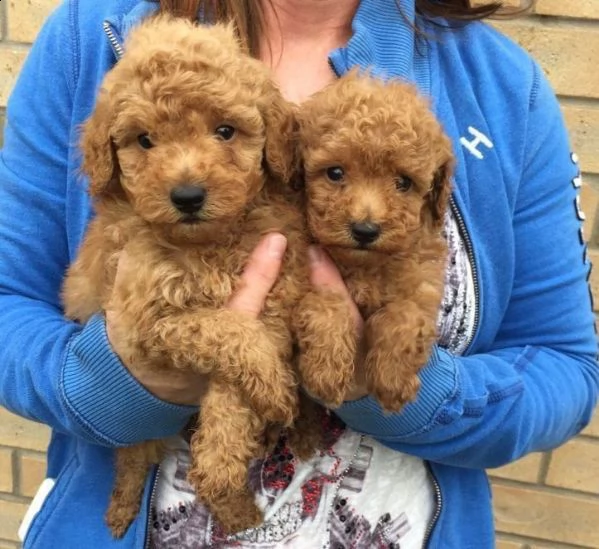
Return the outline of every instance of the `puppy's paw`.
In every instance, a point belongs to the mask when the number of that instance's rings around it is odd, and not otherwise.
[[[282,436],[285,431],[281,425],[277,424],[269,424],[266,428],[264,434],[264,441],[263,445],[264,455],[268,455],[272,453],[280,442]]]
[[[105,516],[105,521],[115,539],[119,539],[122,538],[137,515],[139,511],[139,506],[123,506],[113,501],[111,502]]]
[[[264,398],[251,398],[251,405],[255,412],[266,422],[279,424],[287,427],[292,425],[298,413],[299,407],[298,397],[296,389],[290,390],[280,388],[264,395]]]
[[[251,528],[258,527],[263,521],[263,513],[256,504],[254,496],[247,487],[247,481],[241,482],[241,478],[234,478],[224,479],[219,477],[219,472],[215,471],[216,475],[212,475],[209,471],[193,465],[188,474],[188,480],[195,490],[197,497],[210,511],[224,532],[232,534]]]
[[[292,429],[288,432],[288,444],[291,452],[294,457],[301,461],[306,461],[312,458],[318,450],[323,449],[324,445],[322,433],[320,428],[320,424],[299,426]]]
[[[354,371],[354,354],[350,352],[334,355],[325,354],[319,349],[307,348],[299,358],[299,369],[302,385],[306,392],[330,408],[338,407],[343,403],[352,386]]]
[[[414,385],[419,385],[419,383],[414,384],[409,383],[399,391],[387,388],[372,389],[371,392],[380,404],[385,412],[398,412],[402,410],[405,405],[415,400],[419,387],[413,388]]]
[[[420,381],[417,375],[419,369],[405,362],[400,355],[396,356],[391,352],[386,352],[382,347],[368,351],[364,364],[364,370],[368,392],[377,399],[383,409],[387,412],[398,412],[407,404],[416,398],[420,385]]]
[[[225,532],[229,534],[234,534],[252,528],[257,528],[262,524],[264,519],[263,514],[259,507],[254,502],[253,496],[249,493],[237,494],[227,500],[219,503],[213,510],[213,514]]]
[[[323,429],[323,421],[325,413],[322,407],[304,394],[300,394],[300,413],[293,427],[288,430],[288,444],[293,455],[301,461],[306,461],[314,456],[317,451],[325,449],[325,445]]]
[[[352,386],[353,368],[353,364],[330,369],[325,366],[318,371],[312,367],[306,367],[306,362],[310,361],[310,354],[306,354],[300,358],[300,370],[302,373],[302,384],[306,392],[329,408],[335,408],[340,406],[344,401]]]
[[[399,374],[394,378],[388,379],[373,379],[369,380],[368,387],[369,392],[377,399],[384,411],[389,412],[398,412],[407,404],[415,400],[420,386],[420,381],[417,375],[412,375],[409,377],[404,377]]]

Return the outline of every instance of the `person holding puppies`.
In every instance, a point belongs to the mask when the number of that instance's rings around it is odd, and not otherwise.
[[[29,56],[10,101],[0,168],[0,314],[0,402],[13,412],[52,426],[47,479],[21,529],[25,548],[195,547],[494,548],[491,499],[485,469],[511,462],[529,452],[556,448],[589,423],[599,390],[594,323],[587,279],[589,271],[577,202],[580,176],[576,155],[571,152],[557,102],[539,66],[509,40],[479,21],[497,10],[497,4],[473,7],[469,1],[395,0],[254,0],[213,2],[206,0],[66,0],[48,20]],[[305,462],[296,460],[282,438],[268,456],[253,465],[249,476],[265,518],[262,526],[228,536],[192,496],[184,479],[189,463],[185,437],[178,436],[202,402],[206,380],[192,373],[159,375],[122,360],[118,346],[118,317],[96,315],[83,325],[65,320],[59,294],[65,272],[75,257],[91,215],[91,205],[80,177],[79,130],[93,109],[100,80],[116,62],[129,29],[159,9],[190,19],[234,22],[244,46],[269,67],[285,97],[301,106],[308,98],[357,67],[376,77],[411,81],[429,104],[452,143],[455,165],[452,196],[442,225],[449,253],[436,342],[420,375],[417,397],[397,412],[386,413],[364,385],[362,357],[357,352],[353,379],[342,404],[323,416],[326,448]],[[171,451],[146,484],[141,512],[121,540],[114,540],[103,521],[114,477],[114,448],[171,437]],[[281,268],[287,241],[280,234],[265,236],[246,264],[241,287],[225,306],[257,318]],[[309,251],[312,285],[344,297],[358,340],[364,332],[364,319],[324,244]],[[123,256],[117,266],[122,278],[137,267]]]

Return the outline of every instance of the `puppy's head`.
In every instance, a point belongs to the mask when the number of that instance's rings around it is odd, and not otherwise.
[[[318,242],[332,250],[356,250],[350,254],[360,258],[368,250],[391,254],[409,250],[422,235],[440,231],[450,190],[450,182],[453,160],[451,144],[426,103],[411,86],[396,82],[388,83],[352,72],[315,95],[302,106],[299,113],[299,145],[306,196],[307,217],[310,230]]]
[[[290,138],[293,126],[292,111],[279,93],[262,64],[242,52],[232,28],[219,25],[204,27],[179,19],[160,16],[149,20],[133,30],[127,42],[125,55],[106,77],[94,111],[84,126],[82,139],[83,169],[89,178],[91,195],[100,200],[111,195],[128,200],[138,215],[153,224],[159,225],[173,237],[196,240],[209,239],[226,224],[235,220],[260,191],[266,180],[287,183],[291,174],[294,147]]]

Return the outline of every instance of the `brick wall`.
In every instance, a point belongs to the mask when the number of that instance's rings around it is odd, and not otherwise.
[[[544,454],[534,454],[507,467],[492,471],[499,549],[599,548],[599,416],[580,436],[559,450]],[[599,267],[599,219],[597,215],[599,184],[599,0],[539,0],[535,12],[525,19],[498,23],[499,27],[531,51],[542,64],[560,97],[575,149],[580,156],[585,182],[581,192],[583,207],[587,215],[585,234],[590,244],[589,255]],[[44,452],[48,439],[47,428],[15,417],[0,409],[0,549],[15,549],[18,523],[44,472]],[[8,95],[27,51],[41,23],[58,0],[0,0],[0,119],[2,118]],[[599,306],[599,274],[592,281]]]
[[[507,467],[492,471],[497,530],[500,534],[499,549],[599,548],[599,418],[597,414],[592,424],[577,438],[558,450],[544,454],[533,454]],[[597,311],[599,303],[599,219],[597,215],[599,183],[599,57],[599,0],[539,0],[534,14],[527,18],[498,23],[498,27],[518,41],[538,59],[560,97],[565,117],[570,130],[574,149],[580,155],[584,184],[581,192],[583,208],[587,216],[584,229],[589,245],[589,255],[596,267],[592,281]]]

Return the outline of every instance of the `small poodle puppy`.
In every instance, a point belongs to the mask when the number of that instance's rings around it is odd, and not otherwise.
[[[354,378],[354,358],[357,352],[364,352],[366,387],[386,411],[396,411],[415,398],[419,387],[418,372],[426,362],[436,337],[436,320],[442,297],[447,248],[441,232],[449,194],[453,160],[451,143],[425,102],[410,85],[393,81],[387,83],[353,71],[307,100],[298,113],[299,132],[300,184],[305,186],[306,216],[311,235],[330,255],[337,265],[365,321],[363,349],[359,345],[347,306],[342,297],[330,292],[311,291],[301,301],[296,320],[300,352],[299,369],[302,383],[310,393],[332,406],[341,404]]]
[[[262,523],[262,515],[247,484],[248,463],[265,452],[267,426],[290,426],[299,412],[298,387],[292,365],[291,311],[308,288],[309,280],[305,258],[307,241],[303,215],[288,197],[294,166],[294,115],[261,63],[242,52],[232,28],[221,25],[205,27],[160,15],[133,29],[127,42],[125,55],[106,77],[95,108],[82,131],[83,170],[88,177],[96,215],[89,228],[77,258],[67,273],[63,293],[66,316],[83,322],[98,311],[111,310],[116,316],[114,339],[125,363],[138,363],[150,370],[192,370],[209,375],[209,387],[200,407],[198,427],[191,439],[192,465],[189,480],[225,530],[232,533]],[[246,260],[262,236],[277,230],[289,239],[283,269],[259,320],[224,307],[238,285]],[[157,440],[117,450],[115,486],[106,519],[115,537],[121,537],[137,514],[148,469],[161,460],[162,444]],[[124,249],[135,269],[115,279],[119,256]],[[306,439],[305,449],[314,444]]]

